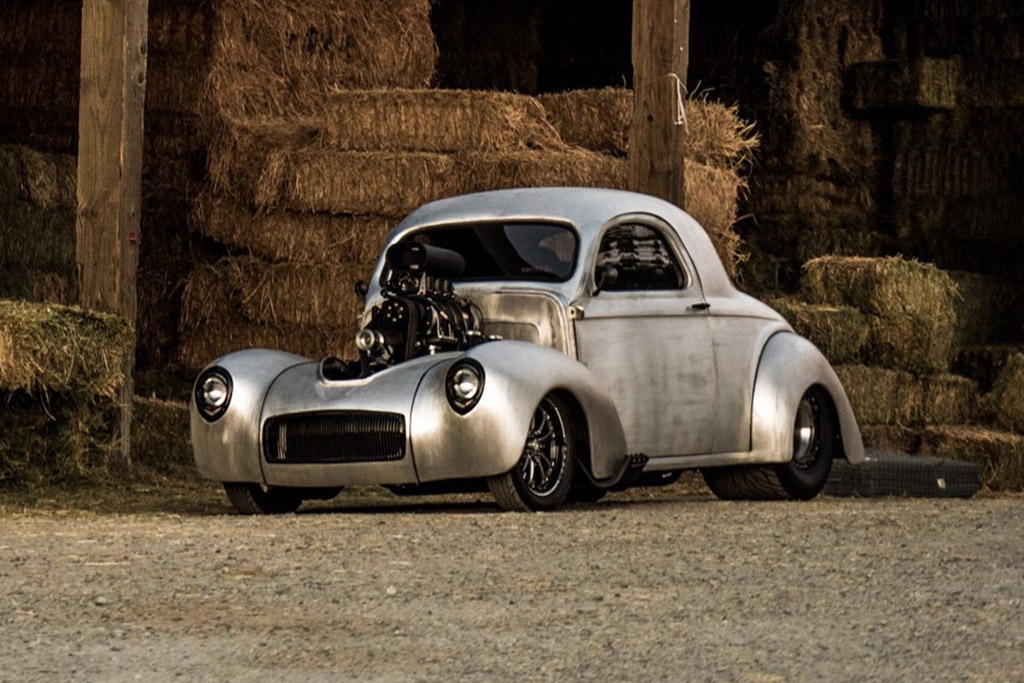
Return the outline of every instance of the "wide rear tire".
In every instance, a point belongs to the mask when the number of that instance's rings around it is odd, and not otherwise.
[[[265,489],[260,484],[223,482],[223,485],[228,498],[231,503],[239,513],[247,515],[266,515],[283,514],[295,512],[303,502],[303,497],[297,490],[273,487]]]
[[[537,407],[532,418],[521,458],[509,472],[488,478],[486,482],[500,508],[512,511],[543,511],[555,509],[565,501],[572,485],[575,462],[575,435],[571,411],[565,400],[556,395],[552,394],[545,397]]]
[[[825,486],[832,466],[835,438],[835,420],[830,399],[826,392],[818,387],[812,387],[802,396],[795,420],[793,453],[790,461],[774,465],[720,467],[702,470],[702,474],[708,486],[717,497],[724,500],[810,500],[817,496]]]

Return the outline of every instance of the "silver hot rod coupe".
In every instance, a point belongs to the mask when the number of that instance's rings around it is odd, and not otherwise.
[[[242,350],[219,358],[198,375],[191,404],[191,438],[200,475],[223,483],[230,501],[242,513],[292,512],[306,499],[332,497],[345,485],[382,484],[398,494],[490,489],[500,508],[549,511],[567,500],[595,501],[611,489],[672,483],[684,469],[699,468],[713,493],[724,499],[810,499],[822,490],[835,457],[858,463],[865,458],[861,435],[842,386],[824,356],[769,307],[735,290],[706,232],[682,209],[646,195],[599,189],[545,188],[496,191],[436,201],[413,212],[392,232],[369,285],[356,286],[366,303],[358,336],[359,360],[309,359],[273,350]]]

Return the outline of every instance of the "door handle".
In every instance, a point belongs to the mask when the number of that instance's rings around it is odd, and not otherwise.
[[[690,305],[690,310],[702,311],[710,309],[710,303],[706,302],[701,302]]]

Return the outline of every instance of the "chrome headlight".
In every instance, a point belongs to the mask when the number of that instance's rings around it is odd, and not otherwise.
[[[221,367],[213,367],[204,371],[197,380],[194,391],[194,398],[197,409],[200,414],[206,421],[211,422],[215,421],[225,413],[230,403],[232,392],[232,382],[230,374]]]
[[[466,359],[456,362],[448,372],[446,380],[446,394],[451,407],[460,414],[464,414],[470,411],[480,399],[484,386],[484,371],[478,362]]]

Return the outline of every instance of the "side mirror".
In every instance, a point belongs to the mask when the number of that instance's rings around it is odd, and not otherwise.
[[[618,279],[619,275],[618,269],[608,263],[597,267],[595,274],[595,283],[596,287],[592,295],[596,295],[604,289],[608,287],[614,287]]]
[[[356,295],[361,302],[365,303],[366,297],[368,293],[369,287],[368,282],[360,280],[355,283],[354,290]]]

